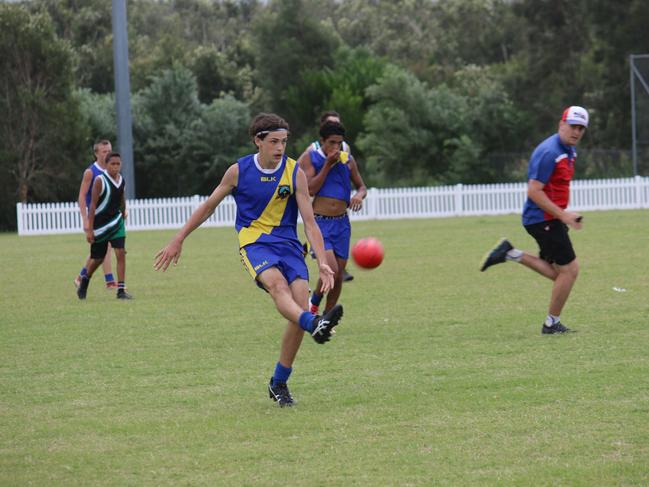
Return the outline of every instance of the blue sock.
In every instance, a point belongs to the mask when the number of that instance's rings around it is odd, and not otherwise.
[[[310,300],[311,304],[316,305],[314,306],[319,306],[324,295],[313,292]]]
[[[300,315],[298,323],[301,328],[309,333],[313,332],[314,327],[313,323],[313,319],[315,315],[307,311],[305,311]]]
[[[273,384],[281,383],[285,383],[287,382],[292,371],[292,368],[288,368],[283,366],[280,362],[277,362],[275,370],[273,377]]]
[[[82,277],[87,276],[87,268],[85,267],[83,267],[79,274],[81,278]]]
[[[114,277],[112,273],[107,273],[109,274],[105,274],[105,280],[106,282],[110,282],[114,281]]]

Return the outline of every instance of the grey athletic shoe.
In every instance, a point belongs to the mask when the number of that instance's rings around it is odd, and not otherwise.
[[[490,252],[486,255],[481,264],[480,271],[483,272],[489,267],[493,265],[505,262],[507,253],[508,251],[514,249],[512,245],[507,239],[503,238],[496,245]]]
[[[123,289],[118,289],[116,296],[117,299],[128,300],[134,299],[133,298],[133,296],[128,293]]]
[[[556,322],[550,327],[549,327],[544,324],[542,326],[542,334],[560,334],[570,332],[572,332],[572,330],[566,327],[560,322]]]

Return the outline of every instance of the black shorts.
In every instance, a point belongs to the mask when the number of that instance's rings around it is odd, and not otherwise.
[[[107,252],[109,242],[113,248],[116,249],[125,248],[125,237],[120,237],[112,240],[107,240],[100,242],[95,242],[91,244],[90,257],[98,260],[104,258]]]
[[[557,219],[547,221],[529,225],[525,225],[526,230],[538,243],[540,250],[539,254],[540,258],[552,264],[562,265],[566,265],[572,262],[576,257],[572,244],[568,235],[568,226]]]

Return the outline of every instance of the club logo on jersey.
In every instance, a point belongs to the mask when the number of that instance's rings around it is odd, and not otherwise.
[[[290,191],[290,186],[288,185],[280,185],[278,188],[277,194],[277,198],[281,199],[285,199],[290,196],[291,192]]]

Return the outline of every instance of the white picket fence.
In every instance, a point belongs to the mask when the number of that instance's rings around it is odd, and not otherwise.
[[[351,220],[427,218],[473,215],[494,215],[520,212],[526,197],[527,183],[504,183],[481,185],[462,185],[412,188],[370,189],[362,210],[351,214]],[[638,176],[634,178],[572,181],[570,209],[581,211],[596,210],[649,208],[649,178]],[[192,212],[207,198],[203,196],[128,200],[127,230],[175,229],[182,227]],[[67,203],[17,204],[17,223],[19,235],[42,235],[81,232],[81,220],[77,202]],[[236,209],[233,197],[226,197],[214,213],[203,225],[215,227],[235,225]]]

